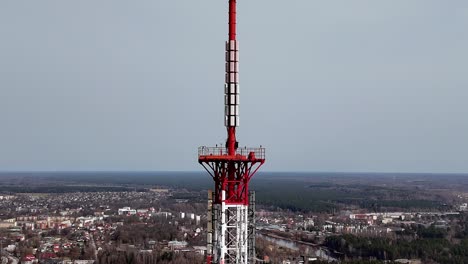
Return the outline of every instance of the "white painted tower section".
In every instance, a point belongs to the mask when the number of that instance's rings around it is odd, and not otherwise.
[[[212,225],[213,223],[212,241],[211,239],[214,260],[219,259],[219,264],[249,264],[248,251],[248,206],[240,204],[225,204],[225,191],[222,191],[222,200],[220,205],[213,205],[213,218]]]

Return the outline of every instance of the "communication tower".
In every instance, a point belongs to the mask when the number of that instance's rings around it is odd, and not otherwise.
[[[239,44],[236,38],[236,0],[229,0],[229,38],[226,44],[226,56],[225,93],[225,124],[227,131],[226,145],[217,147],[198,147],[198,161],[208,172],[212,177],[215,184],[214,191],[209,191],[208,208],[207,263],[226,264],[246,264],[255,262],[255,192],[249,192],[249,182],[252,177],[265,162],[265,149],[261,147],[255,148],[239,147],[236,137],[236,129],[239,125]]]

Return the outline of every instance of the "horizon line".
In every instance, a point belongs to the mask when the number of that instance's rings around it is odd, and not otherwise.
[[[207,173],[202,170],[0,170],[0,174],[9,173]],[[379,171],[260,171],[256,174],[273,173],[290,173],[294,174],[305,173],[316,174],[320,173],[327,174],[387,174],[415,174],[437,175],[441,174],[462,175],[468,175],[468,172],[401,172],[395,171],[391,172]]]

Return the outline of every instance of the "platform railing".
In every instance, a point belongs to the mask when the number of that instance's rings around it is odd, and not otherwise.
[[[227,155],[228,153],[226,148],[222,147],[210,147],[202,146],[198,148],[198,156],[218,156]],[[260,148],[243,147],[239,147],[236,151],[236,155],[249,156],[252,152],[255,156],[255,158],[260,159],[265,159],[265,148],[259,147]]]

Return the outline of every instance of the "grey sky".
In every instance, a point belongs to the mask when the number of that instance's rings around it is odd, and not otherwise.
[[[387,171],[422,172],[468,172],[468,1],[399,0],[385,1],[239,0],[239,37],[241,53],[241,124],[237,134],[241,145],[267,146],[266,171]],[[227,1],[219,0],[62,1],[43,0],[39,1],[5,0],[0,2],[0,170],[201,170],[195,159],[198,145],[213,145],[225,141],[223,118],[224,45],[227,35]]]

